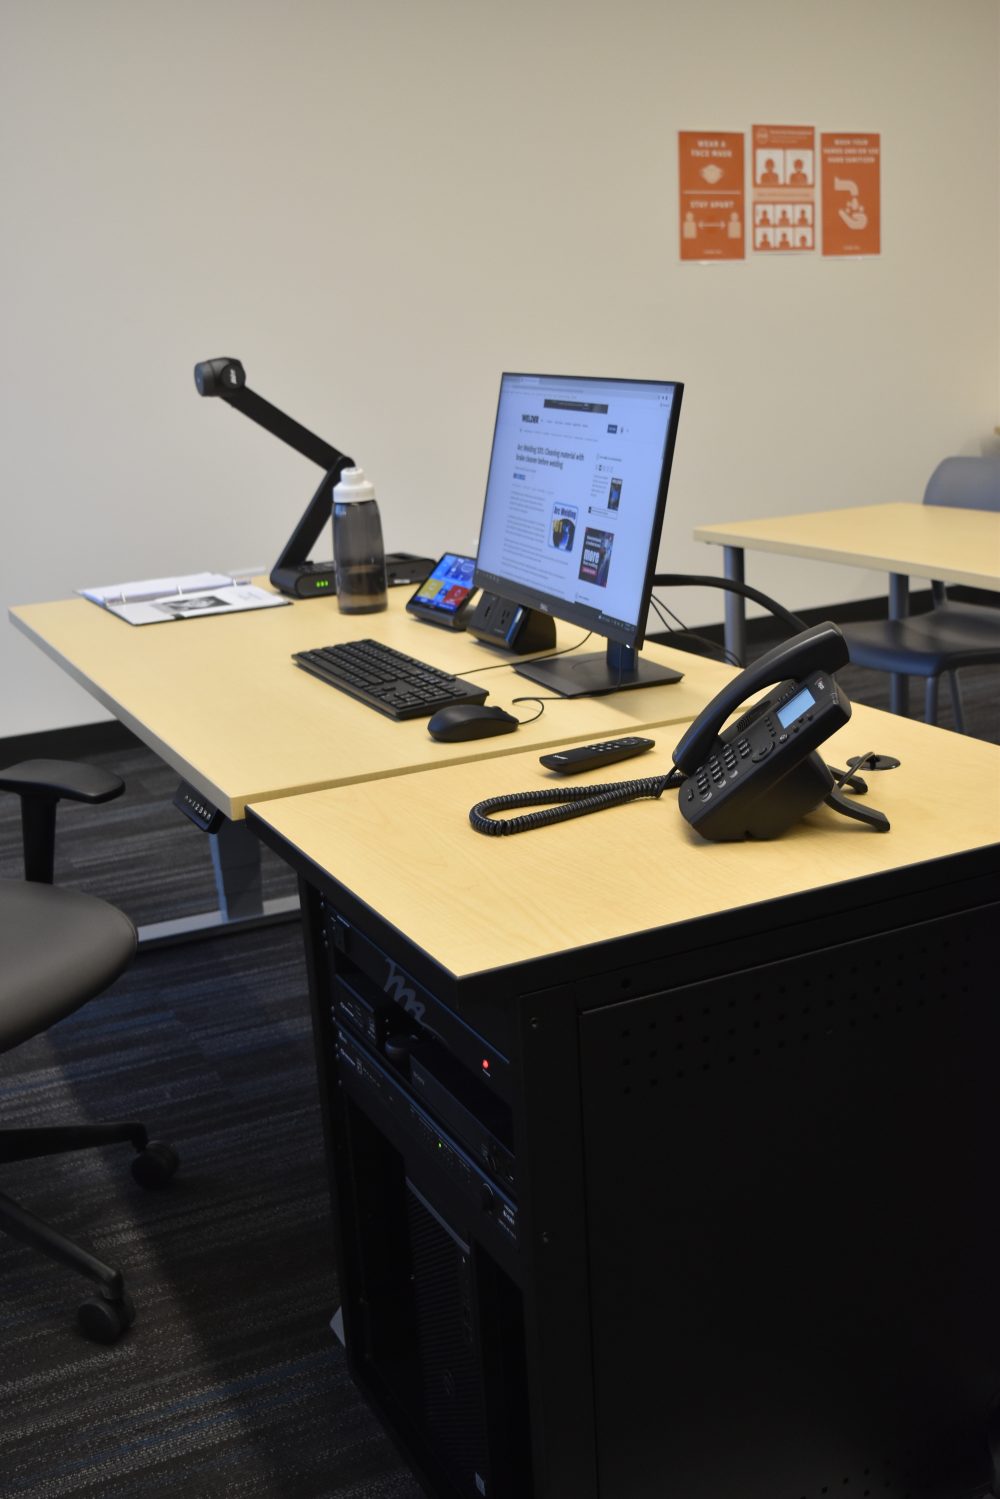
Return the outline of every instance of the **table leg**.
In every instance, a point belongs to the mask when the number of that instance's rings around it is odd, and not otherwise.
[[[888,608],[890,619],[905,619],[909,612],[908,589],[908,575],[891,573],[889,577]],[[904,716],[908,713],[908,677],[904,674],[892,673],[890,677],[890,712]]]
[[[140,948],[216,935],[223,931],[243,930],[299,918],[299,896],[263,899],[260,843],[243,822],[225,819],[216,832],[209,835],[218,906],[216,910],[139,926],[138,935]]]
[[[260,844],[242,820],[237,822],[225,819],[216,833],[210,833],[211,854],[220,913],[225,921],[261,915],[263,907]]]
[[[744,666],[746,659],[746,636],[745,601],[742,596],[727,591],[725,597],[725,625],[724,636],[726,649]],[[724,575],[729,581],[744,583],[745,552],[742,547],[726,545],[723,549]]]

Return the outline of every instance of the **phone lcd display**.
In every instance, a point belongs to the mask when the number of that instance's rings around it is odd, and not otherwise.
[[[786,729],[810,707],[815,705],[815,698],[808,688],[804,688],[777,710],[777,717],[782,728]]]
[[[417,589],[406,604],[408,610],[425,618],[435,618],[442,621],[453,621],[464,611],[474,591],[473,578],[476,559],[456,554],[444,554],[428,577]]]

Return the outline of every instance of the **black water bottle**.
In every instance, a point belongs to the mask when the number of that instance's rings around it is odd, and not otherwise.
[[[379,513],[373,487],[360,468],[346,468],[333,492],[333,547],[338,605],[343,613],[374,613],[387,607],[385,557]]]

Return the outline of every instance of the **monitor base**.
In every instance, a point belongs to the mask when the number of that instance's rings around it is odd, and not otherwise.
[[[590,653],[577,657],[572,655],[515,663],[514,671],[563,697],[598,696],[635,688],[676,683],[682,679],[683,673],[642,658],[633,651],[631,664],[615,662],[610,644],[607,654]]]

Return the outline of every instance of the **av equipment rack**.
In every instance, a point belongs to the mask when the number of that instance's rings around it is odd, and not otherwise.
[[[1000,1195],[987,1189],[995,1173],[995,1082],[1000,1016],[989,985],[997,917],[995,850],[985,849],[664,927],[458,978],[285,841],[249,809],[250,822],[299,872],[347,1354],[351,1372],[434,1499],[720,1499],[816,1499],[825,1492],[892,1499],[963,1499],[995,1485],[1000,1385]]]

